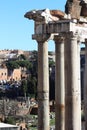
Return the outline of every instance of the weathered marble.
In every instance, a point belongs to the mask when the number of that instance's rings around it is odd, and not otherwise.
[[[62,36],[56,36],[58,35],[54,36],[55,46],[56,63],[55,66],[55,130],[65,130],[65,80],[64,65],[64,37]]]
[[[66,13],[63,12],[58,10],[51,10],[47,9],[41,10],[33,10],[25,14],[25,17],[29,19],[33,19],[34,21],[34,35],[32,35],[32,39],[36,40],[38,43],[38,130],[48,130],[50,129],[49,124],[49,83],[48,77],[49,77],[48,69],[49,71],[48,64],[48,48],[47,43],[49,39],[53,39],[55,40],[56,58],[56,71],[55,84],[56,82],[55,89],[55,99],[56,103],[55,110],[56,117],[55,118],[56,121],[55,126],[56,130],[81,130],[81,101],[80,74],[80,52],[79,48],[80,46],[79,42],[85,42],[85,39],[87,39],[87,16],[83,17],[81,14],[81,9],[82,5],[80,5],[80,1],[74,0],[68,0],[67,2],[66,9]],[[87,96],[85,96],[85,106],[86,104]],[[61,36],[60,40],[58,38]],[[87,106],[84,108],[87,109]],[[87,113],[87,111],[84,112]]]

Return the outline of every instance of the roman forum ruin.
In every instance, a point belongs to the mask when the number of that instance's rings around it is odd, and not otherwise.
[[[34,20],[34,34],[32,35],[32,39],[36,40],[38,44],[38,130],[48,130],[50,129],[49,120],[49,76],[48,57],[48,42],[49,40],[53,40],[55,44],[55,54],[56,58],[55,69],[55,130],[81,130],[81,99],[80,78],[80,44],[83,43],[85,44],[85,70],[84,101],[85,123],[85,130],[87,130],[87,78],[87,26],[87,0],[67,0],[65,7],[65,12],[63,12],[59,10],[51,10],[47,9],[39,10],[33,10],[26,13],[25,16],[26,18]]]

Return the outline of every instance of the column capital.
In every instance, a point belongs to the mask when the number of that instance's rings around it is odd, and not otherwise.
[[[49,40],[50,38],[51,40],[51,35],[49,34],[34,34],[33,36],[32,34],[32,39],[36,40],[38,42],[45,42]]]
[[[77,39],[78,37],[78,33],[71,32],[67,32],[65,35],[66,39],[71,39],[69,38]]]
[[[65,39],[66,38],[62,35],[54,35],[54,39],[55,43],[60,43],[64,41]]]

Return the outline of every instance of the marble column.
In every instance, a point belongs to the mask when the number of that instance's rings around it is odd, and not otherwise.
[[[48,59],[48,45],[47,41],[49,38],[49,36],[47,35],[34,35],[33,38],[34,40],[35,38],[38,43],[38,89],[37,87],[38,93],[38,130],[48,130],[50,129],[49,124],[49,74]]]
[[[87,130],[87,38],[85,41],[85,68],[84,81],[84,108],[85,122],[85,130]]]
[[[80,125],[79,123],[79,129],[81,130],[82,129],[81,124],[81,77],[80,64],[80,47],[81,43],[79,38],[77,41],[77,55],[78,63],[77,64],[78,68],[77,66],[78,74],[78,87],[79,91],[78,89],[79,95],[78,99],[79,98],[78,102],[79,101],[78,105],[79,103],[79,105],[78,109],[79,107],[78,113],[79,117],[79,121]],[[80,113],[80,114],[79,115],[79,113]]]
[[[64,72],[64,37],[60,36],[54,36],[55,46],[55,55],[56,59],[55,70],[55,130],[65,130],[65,87]]]
[[[72,33],[67,33],[66,36],[65,51],[65,71],[66,75],[65,73],[66,78],[65,89],[65,130],[81,130],[81,123],[80,116],[81,118],[80,103],[80,91],[78,81],[78,54],[77,39],[77,35],[76,35]]]

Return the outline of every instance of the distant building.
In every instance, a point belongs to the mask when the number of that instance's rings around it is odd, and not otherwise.
[[[22,50],[10,50],[6,49],[8,50],[4,49],[6,50],[0,50],[0,55],[4,54],[2,55],[13,54],[17,54],[18,55],[23,54],[24,51]]]
[[[24,54],[24,51],[22,50],[0,50],[0,64],[2,64],[2,63],[11,59],[15,59],[13,60],[17,59],[19,55]]]
[[[8,73],[8,78],[9,82],[10,80],[14,81],[12,80],[17,81],[21,80],[21,68],[17,69],[12,70],[14,71],[10,70]]]
[[[8,71],[8,69],[6,68],[0,68],[0,82],[3,83],[1,82],[11,81],[9,80],[14,81],[12,80],[17,81],[21,80],[21,69],[19,68],[20,69],[16,69]]]
[[[0,81],[7,81],[7,79],[8,73],[7,68],[0,68]]]

